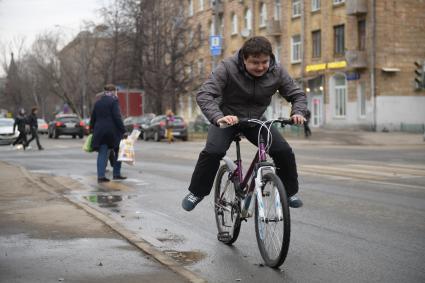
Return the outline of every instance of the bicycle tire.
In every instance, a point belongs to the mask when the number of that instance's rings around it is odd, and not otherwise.
[[[255,197],[255,229],[258,246],[262,257],[268,267],[276,268],[283,264],[286,258],[289,246],[290,238],[290,219],[289,206],[285,189],[279,177],[274,173],[266,173],[263,177],[264,184],[262,188],[265,216],[266,221],[262,222],[259,218],[258,201]],[[282,229],[282,233],[276,233],[274,230],[273,237],[282,242],[271,246],[272,244],[266,234],[266,230],[274,228],[274,226],[278,229],[281,225]],[[276,215],[276,208],[275,199],[277,195],[279,195],[282,212],[282,221],[276,221],[277,216],[272,214],[273,210],[268,207],[270,203]],[[275,255],[271,255],[270,247],[276,249],[274,252]],[[266,198],[268,193],[271,198]],[[275,219],[272,221],[267,221],[271,219]]]
[[[236,196],[235,184],[226,177],[229,171],[227,165],[221,165],[216,176],[214,194],[214,210],[218,233],[229,233],[228,237],[219,238],[220,241],[228,245],[232,245],[237,239],[239,235],[241,225],[240,210],[240,199]],[[223,191],[225,188],[224,186],[227,182],[227,193]],[[230,208],[230,212],[223,208]]]

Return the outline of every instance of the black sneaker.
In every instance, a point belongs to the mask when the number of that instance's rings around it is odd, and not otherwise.
[[[116,176],[114,176],[113,179],[116,180],[122,180],[127,179],[127,177],[120,175]]]
[[[294,195],[295,196],[290,197],[288,203],[289,201],[289,206],[292,208],[298,208],[303,206],[303,203],[299,197]]]
[[[98,181],[97,179],[98,183],[100,183],[110,182],[110,180],[108,178],[104,177],[100,177],[99,179],[98,177]]]
[[[186,195],[182,202],[182,206],[186,211],[190,211],[194,209],[197,204],[201,201],[202,201],[203,197],[198,197],[193,194],[194,193],[188,193],[190,194]]]

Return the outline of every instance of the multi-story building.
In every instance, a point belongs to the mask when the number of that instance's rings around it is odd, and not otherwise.
[[[220,1],[188,0],[188,16],[194,27],[200,25],[205,35],[222,35],[221,56],[211,56],[210,45],[205,44],[197,51],[198,67],[193,69],[196,74],[208,74],[218,61],[236,52],[248,37],[256,35],[266,36],[272,43],[276,58],[300,84],[305,90],[312,115],[312,126],[341,127],[356,127],[380,130],[384,129],[398,130],[407,125],[416,126],[425,125],[425,91],[415,81],[415,69],[419,74],[425,61],[425,2],[417,0],[396,1],[385,0],[225,0]],[[277,96],[266,114],[270,116],[288,116],[290,106]],[[194,104],[194,92],[182,97],[181,107],[188,117],[199,111]]]

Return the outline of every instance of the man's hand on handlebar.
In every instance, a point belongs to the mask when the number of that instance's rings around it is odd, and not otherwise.
[[[217,124],[220,126],[221,125],[231,126],[237,124],[239,121],[238,117],[236,116],[231,115],[227,115],[217,120]]]
[[[305,124],[304,123],[306,120],[303,116],[298,114],[295,114],[291,116],[291,118],[294,123],[294,124],[299,125]]]

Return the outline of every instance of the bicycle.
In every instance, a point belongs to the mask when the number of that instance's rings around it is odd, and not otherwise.
[[[236,160],[232,161],[228,156],[223,157],[224,164],[219,169],[216,175],[214,189],[214,201],[215,215],[218,232],[218,240],[228,245],[232,245],[238,238],[242,222],[253,215],[252,211],[254,207],[250,208],[252,197],[255,191],[255,229],[257,242],[261,255],[268,267],[276,268],[282,265],[287,255],[290,239],[290,215],[286,191],[282,182],[276,174],[276,168],[273,163],[267,161],[267,152],[272,142],[270,128],[275,123],[279,123],[283,126],[293,124],[291,119],[280,119],[264,121],[253,119],[239,121],[240,124],[247,123],[255,123],[260,125],[258,133],[258,149],[244,177],[242,170],[242,162],[240,150],[241,133],[237,134],[234,139],[236,146]],[[266,141],[261,134],[262,129],[267,132]]]

